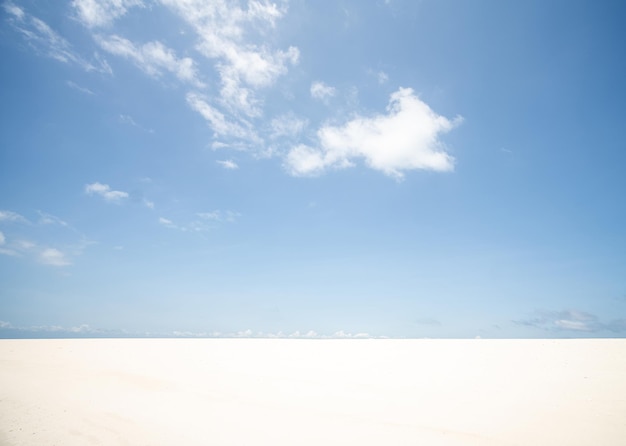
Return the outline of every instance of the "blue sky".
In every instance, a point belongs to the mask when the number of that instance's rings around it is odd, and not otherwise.
[[[620,1],[331,1],[79,0],[60,2],[15,0],[2,2],[0,36],[2,94],[0,140],[0,336],[205,335],[344,337],[555,337],[624,336],[626,329],[626,151],[624,140],[626,6]]]

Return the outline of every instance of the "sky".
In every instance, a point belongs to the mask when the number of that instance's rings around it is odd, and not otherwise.
[[[0,6],[0,337],[111,336],[166,336],[468,338],[622,337],[626,335],[626,85],[626,3],[618,1],[372,0],[307,1],[145,0],[4,0]]]

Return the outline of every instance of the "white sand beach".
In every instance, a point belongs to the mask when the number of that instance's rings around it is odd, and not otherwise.
[[[0,340],[0,445],[93,445],[517,445],[626,445],[626,340],[299,340],[231,339],[80,339],[72,340]]]

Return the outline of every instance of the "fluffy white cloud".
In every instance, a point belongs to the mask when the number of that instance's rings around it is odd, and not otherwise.
[[[313,98],[318,100],[325,101],[334,96],[336,92],[336,89],[320,81],[315,81],[317,82],[313,82],[310,88],[310,93]]]
[[[320,146],[316,148],[303,145],[296,146],[286,155],[285,166],[292,175],[313,175],[318,174],[329,168],[343,168],[352,166],[357,159],[363,159],[368,166],[397,178],[403,178],[404,171],[418,169],[441,171],[451,171],[454,167],[454,158],[446,152],[439,136],[449,131],[461,122],[461,118],[450,120],[437,114],[414,94],[413,89],[401,88],[391,95],[386,114],[369,117],[357,117],[340,126],[325,125],[318,130],[317,135]]]
[[[234,161],[230,160],[217,160],[216,162],[224,168],[230,170],[234,170],[239,168],[239,167]]]
[[[129,8],[136,6],[143,6],[142,0],[73,0],[71,5],[75,8],[78,20],[84,25],[90,28],[105,26],[110,24],[116,19],[124,15]]]
[[[116,55],[126,58],[132,61],[141,69],[149,75],[154,77],[158,77],[162,75],[163,71],[167,71],[173,74],[180,80],[188,83],[197,87],[202,87],[205,85],[199,80],[195,62],[190,57],[178,58],[173,50],[167,47],[160,42],[156,41],[150,42],[143,45],[136,45],[129,40],[116,35],[106,37],[100,36],[96,39],[101,48],[110,53]]]
[[[3,232],[0,231],[0,246],[5,244],[6,240],[5,236],[4,236]]]
[[[99,195],[103,197],[106,201],[111,202],[118,203],[125,199],[129,197],[128,193],[123,191],[111,190],[110,186],[106,184],[97,182],[85,185],[85,192],[90,195]]]
[[[65,254],[58,250],[53,248],[47,248],[42,251],[39,256],[39,261],[44,264],[54,266],[66,266],[72,263],[66,258]]]

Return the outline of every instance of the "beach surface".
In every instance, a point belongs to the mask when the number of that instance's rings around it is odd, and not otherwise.
[[[72,340],[0,340],[0,445],[56,445],[60,446],[113,445],[499,445],[626,445],[626,339],[560,340],[396,340],[188,339],[76,339]]]

